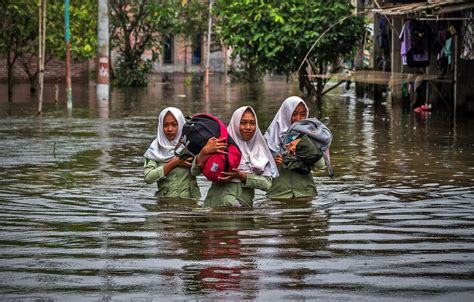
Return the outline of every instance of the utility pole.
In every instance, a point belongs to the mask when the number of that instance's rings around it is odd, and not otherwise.
[[[208,87],[209,85],[209,64],[210,54],[211,40],[212,20],[212,0],[209,0],[209,13],[208,26],[207,45],[206,65],[205,76],[205,87]]]
[[[69,8],[69,0],[65,0],[65,34],[66,56],[66,84],[67,104],[68,108],[72,108],[72,94],[71,73],[71,67],[70,44],[70,31]]]
[[[97,69],[97,84],[96,88],[97,100],[102,101],[109,101],[109,32],[108,9],[108,5],[107,0],[98,0],[98,51],[97,56],[98,60]]]

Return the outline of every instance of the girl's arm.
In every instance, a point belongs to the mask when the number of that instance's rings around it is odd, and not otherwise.
[[[266,191],[271,188],[272,182],[272,177],[268,176],[262,176],[251,173],[247,173],[246,181],[242,183],[243,187],[258,189],[265,191]]]

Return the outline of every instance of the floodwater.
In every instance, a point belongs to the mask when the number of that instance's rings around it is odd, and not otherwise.
[[[323,170],[315,174],[319,195],[310,202],[270,202],[258,191],[253,210],[208,210],[199,204],[180,201],[159,202],[154,197],[156,185],[146,185],[143,179],[142,155],[156,134],[157,115],[166,106],[178,106],[187,114],[209,112],[228,121],[234,109],[242,105],[253,105],[258,115],[260,127],[265,130],[283,99],[297,93],[297,85],[278,80],[249,85],[239,84],[225,85],[221,77],[212,78],[208,96],[198,78],[174,77],[171,83],[162,83],[159,77],[145,89],[113,90],[110,105],[104,106],[95,102],[95,87],[79,81],[73,86],[74,106],[67,109],[62,85],[58,103],[54,103],[54,84],[46,85],[44,115],[35,116],[36,104],[24,83],[16,85],[12,103],[6,102],[6,85],[0,86],[0,300],[39,301],[111,300],[116,301],[222,300],[453,301],[474,301],[474,119],[458,117],[454,127],[451,117],[444,113],[406,113],[390,100],[377,105],[369,99],[356,99],[351,94],[336,90],[320,104],[309,103],[311,115],[330,118],[334,139],[330,154],[337,177],[331,180]],[[203,178],[198,178],[204,196],[209,185]]]

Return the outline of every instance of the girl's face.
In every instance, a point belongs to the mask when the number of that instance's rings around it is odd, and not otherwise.
[[[295,109],[291,117],[291,124],[293,124],[295,122],[305,119],[307,115],[307,111],[306,108],[303,103],[299,103]]]
[[[246,110],[242,116],[239,127],[240,133],[241,136],[244,141],[249,141],[254,135],[256,131],[256,120],[254,115],[251,110]]]
[[[163,129],[164,133],[168,139],[170,141],[174,140],[177,134],[178,130],[178,123],[176,119],[171,112],[168,112],[165,116],[163,120]]]

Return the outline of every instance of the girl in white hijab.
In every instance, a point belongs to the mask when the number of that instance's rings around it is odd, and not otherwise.
[[[242,153],[242,157],[239,167],[232,172],[224,172],[225,176],[220,179],[223,182],[213,182],[208,192],[204,202],[204,206],[209,207],[252,207],[255,189],[267,190],[271,187],[272,177],[278,176],[277,168],[272,155],[268,148],[261,132],[258,127],[256,114],[252,107],[248,106],[244,106],[237,109],[233,114],[228,127],[228,132]],[[200,157],[204,156],[208,148],[205,146],[201,152],[204,154],[196,156],[198,161]],[[193,170],[198,169],[198,165],[193,165]]]
[[[167,197],[199,199],[200,193],[195,176],[191,175],[190,170],[192,158],[183,159],[179,158],[174,155],[174,150],[179,141],[185,120],[183,113],[177,108],[173,107],[169,107],[160,112],[158,123],[157,136],[144,154],[145,160],[144,169],[145,167],[145,181],[150,184],[156,182],[158,187],[158,190],[155,195],[161,198]]]
[[[292,96],[285,100],[269,126],[264,136],[269,148],[273,155],[278,168],[279,174],[278,178],[273,179],[272,186],[267,192],[267,196],[271,199],[310,199],[317,194],[316,187],[314,182],[312,173],[305,175],[301,174],[285,168],[282,165],[283,162],[282,153],[284,149],[283,140],[288,129],[294,122],[308,118],[309,110],[304,100],[296,96]],[[322,163],[318,162],[316,166],[320,167]]]

